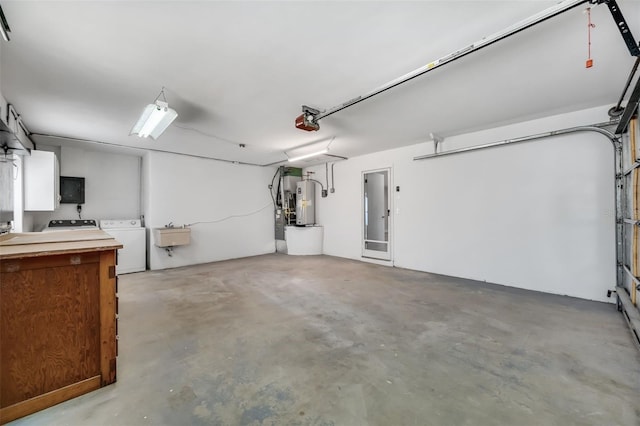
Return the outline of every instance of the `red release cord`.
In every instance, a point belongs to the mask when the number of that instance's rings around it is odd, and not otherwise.
[[[589,68],[593,66],[593,60],[591,57],[591,29],[596,27],[595,26],[591,21],[591,8],[587,8],[586,10],[588,18],[588,58],[586,62],[586,68]]]

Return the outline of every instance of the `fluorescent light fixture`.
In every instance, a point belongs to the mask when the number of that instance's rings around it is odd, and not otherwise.
[[[147,105],[139,119],[131,131],[130,135],[134,134],[142,138],[150,137],[155,140],[161,135],[172,122],[176,119],[178,115],[176,111],[168,107],[168,103],[162,101],[156,100],[154,104]]]
[[[324,149],[306,154],[294,157],[288,158],[288,162],[293,162],[304,159],[324,154],[328,152],[328,148],[324,148]]]
[[[1,33],[3,39],[8,42],[10,39],[9,34],[11,31],[1,6],[0,7],[0,35]]]

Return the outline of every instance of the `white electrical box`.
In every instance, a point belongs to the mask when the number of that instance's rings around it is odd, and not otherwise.
[[[24,211],[53,211],[57,209],[60,203],[59,184],[59,166],[57,157],[53,152],[33,150],[30,156],[24,156]]]

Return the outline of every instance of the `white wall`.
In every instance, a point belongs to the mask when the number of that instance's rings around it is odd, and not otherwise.
[[[163,248],[154,247],[152,234],[149,238],[149,269],[161,269],[264,254],[275,251],[273,207],[268,187],[276,168],[238,165],[211,160],[178,155],[150,152],[144,158],[145,209],[148,228],[162,227],[172,222],[176,226],[200,222],[222,221],[215,223],[202,223],[191,226],[191,245],[175,247],[173,257],[169,257]],[[247,216],[228,218],[239,215]]]
[[[356,259],[361,259],[361,175],[362,171],[392,166],[393,204],[393,264],[399,267],[473,279],[546,292],[605,301],[607,289],[615,287],[614,169],[612,144],[605,137],[592,133],[581,133],[511,146],[429,160],[413,161],[412,157],[434,152],[431,142],[354,158],[335,164],[335,193],[317,200],[317,220],[325,227],[324,254]],[[496,141],[573,126],[608,121],[607,108],[596,108],[464,135],[445,140],[440,149],[446,150]],[[325,172],[324,166],[315,168],[317,175],[323,177]]]
[[[108,153],[73,147],[54,147],[38,145],[38,149],[56,152],[60,163],[60,171],[62,176],[85,177],[85,203],[82,209],[82,218],[99,220],[106,219],[127,219],[140,217],[141,211],[140,188],[140,179],[141,157],[130,155]],[[41,231],[52,219],[78,219],[76,204],[62,204],[55,212],[25,212],[25,231]]]

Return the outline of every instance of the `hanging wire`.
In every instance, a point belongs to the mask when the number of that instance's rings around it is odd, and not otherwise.
[[[269,188],[270,193],[273,203],[274,209],[278,208],[277,207],[277,204],[276,199],[274,196],[273,190],[274,182],[276,177],[280,172],[280,168],[277,168],[272,178],[270,187]]]
[[[168,103],[166,98],[165,91],[164,93],[165,88],[166,87],[162,86],[161,90],[157,97],[155,98],[154,103],[158,101],[158,99],[162,96],[164,102]]]
[[[589,68],[593,66],[593,60],[591,57],[591,32],[592,28],[595,28],[595,24],[592,23],[591,18],[591,9],[589,6],[586,10],[587,15],[588,19],[588,57],[586,63],[586,67]]]
[[[186,227],[189,227],[200,224],[213,224],[223,222],[230,219],[250,216],[258,213],[272,206],[273,205],[271,202],[257,210],[247,213],[231,215],[220,219],[208,221],[199,221],[183,225]]]
[[[222,137],[212,133],[208,133],[195,128],[190,127],[177,124],[173,124],[173,127],[175,127],[193,132],[209,138],[216,139],[220,141],[244,148],[249,147],[251,145],[245,142],[236,141]]]
[[[194,132],[206,137],[217,139],[223,142],[229,143],[243,148],[250,145],[244,142],[240,142],[229,139],[219,136],[215,134],[208,133],[192,127],[184,126],[178,124],[174,124],[173,127],[175,127]],[[162,86],[161,90],[157,97],[155,98],[154,103],[158,101],[161,97],[164,102],[168,103],[165,92],[166,87]]]

